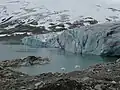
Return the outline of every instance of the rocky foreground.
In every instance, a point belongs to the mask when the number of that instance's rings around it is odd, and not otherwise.
[[[38,75],[34,76],[30,76],[21,72],[17,72],[12,70],[5,66],[0,64],[0,90],[120,90],[120,62],[118,59],[116,62],[112,63],[103,64],[99,64],[92,66],[87,69],[80,71],[76,71],[68,73],[45,73]],[[14,64],[13,65],[14,67]]]

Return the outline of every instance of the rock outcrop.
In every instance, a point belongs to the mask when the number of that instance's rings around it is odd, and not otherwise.
[[[47,64],[51,61],[47,58],[37,57],[33,56],[29,56],[27,57],[22,59],[8,60],[2,61],[0,62],[0,66],[5,67],[3,68],[8,67],[18,67],[27,66],[40,65]]]

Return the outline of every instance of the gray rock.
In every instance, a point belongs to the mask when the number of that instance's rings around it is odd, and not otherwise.
[[[47,85],[48,84],[44,85],[41,89],[40,87],[40,90],[82,90],[82,85],[74,80],[66,79],[61,79],[55,82],[56,83],[51,83]]]
[[[120,58],[116,60],[116,63],[119,63],[120,62]]]
[[[96,85],[95,88],[95,90],[102,90],[101,85]]]
[[[43,81],[37,83],[36,82],[35,87],[37,87],[43,83]]]
[[[33,56],[28,56],[28,57],[21,59],[9,60],[1,61],[0,63],[1,67],[0,65],[0,69],[2,69],[1,65],[2,66],[7,67],[16,67],[29,66],[38,65],[49,64],[50,61],[49,58],[45,58]]]
[[[22,90],[26,88],[23,86],[20,87]]]
[[[89,77],[86,77],[82,78],[82,81],[85,81],[91,79]]]
[[[113,84],[116,84],[116,82],[114,81],[110,82]]]

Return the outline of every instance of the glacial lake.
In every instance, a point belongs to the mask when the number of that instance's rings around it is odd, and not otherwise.
[[[59,49],[49,48],[31,48],[27,46],[21,45],[4,45],[0,43],[0,60],[9,60],[14,59],[21,58],[32,55],[33,57],[33,55],[38,56],[47,57],[51,60],[50,64],[43,65],[39,66],[40,65],[36,66],[25,67],[19,68],[14,69],[20,71],[21,71],[30,75],[34,75],[48,72],[70,72],[76,70],[81,70],[87,68],[92,65],[99,63],[104,63],[111,62],[117,59],[118,58],[112,57],[102,57],[94,55],[78,55],[71,53],[65,52]],[[76,65],[78,65],[81,67],[79,68],[75,68]],[[65,71],[61,70],[61,68],[65,68]]]

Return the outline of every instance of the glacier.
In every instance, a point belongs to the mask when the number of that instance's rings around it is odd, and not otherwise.
[[[22,43],[25,45],[26,45],[37,48],[37,47],[41,47],[41,48],[45,47],[46,49],[47,47],[51,48],[49,47],[53,48],[51,47],[58,48],[59,48],[59,44],[56,42],[58,35],[59,35],[65,31],[60,31],[62,32],[53,32],[45,34],[36,35],[28,36],[30,37],[25,37],[22,39]]]
[[[23,43],[32,47],[60,48],[66,51],[74,53],[86,54],[107,55],[120,55],[119,44],[119,26],[120,8],[119,10],[120,5],[117,1],[99,0],[94,0],[93,2],[86,0],[80,0],[76,2],[73,0],[59,0],[59,4],[55,4],[58,0],[5,0],[1,0],[0,7],[0,37],[9,36],[8,33],[15,35],[25,33],[29,33],[30,37],[26,37],[22,39],[22,43]],[[89,23],[94,22],[95,19],[97,21],[96,25],[91,24]],[[39,35],[31,35],[33,34],[41,34]],[[66,31],[62,31],[60,30],[65,30]],[[48,34],[43,34],[43,33],[47,33]],[[65,5],[69,3],[69,5]],[[82,20],[82,25],[81,23]]]
[[[97,55],[112,56],[116,56],[120,55],[120,22],[114,22],[112,23],[106,23],[82,27],[68,30],[57,33],[52,33],[37,35],[32,36],[23,38],[22,41],[25,44],[34,46],[56,48],[60,48],[68,52],[76,53],[81,54],[93,54]]]

